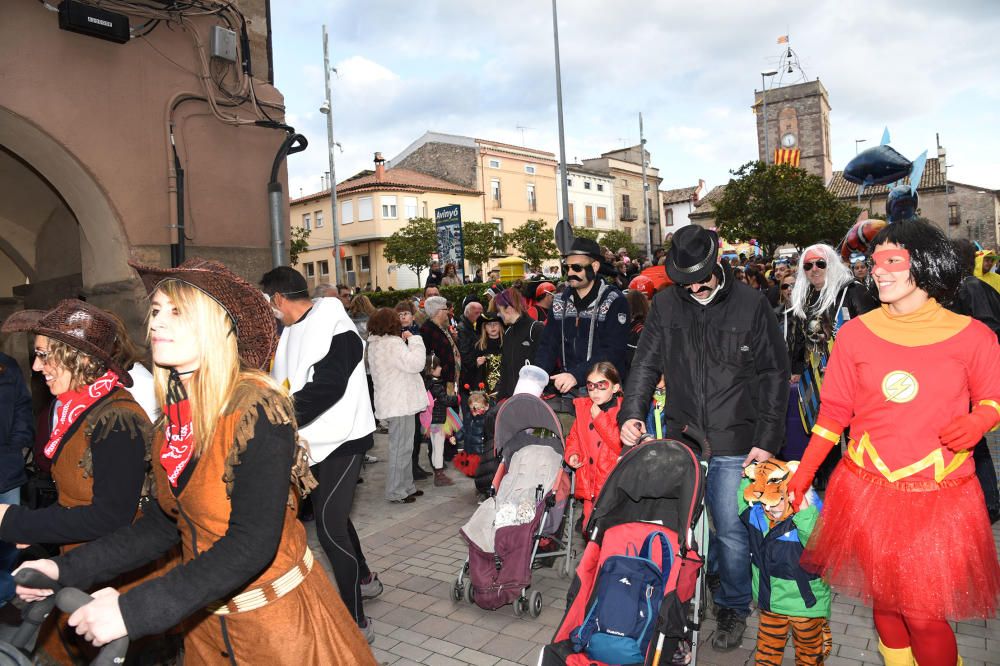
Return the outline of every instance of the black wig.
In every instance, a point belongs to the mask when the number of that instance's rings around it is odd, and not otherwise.
[[[868,245],[873,253],[879,244],[892,243],[908,250],[911,262],[910,275],[917,287],[942,304],[948,304],[953,300],[962,280],[962,273],[958,257],[952,244],[940,229],[924,218],[891,223],[879,231]]]

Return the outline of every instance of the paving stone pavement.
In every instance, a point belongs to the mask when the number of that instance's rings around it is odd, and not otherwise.
[[[540,647],[551,639],[565,609],[565,596],[569,583],[550,568],[534,572],[532,587],[541,591],[546,605],[538,619],[516,619],[510,606],[492,612],[451,598],[452,587],[468,551],[458,532],[476,508],[474,483],[452,468],[449,472],[456,485],[437,489],[430,480],[416,483],[426,494],[411,505],[392,505],[384,500],[384,462],[368,465],[363,473],[364,483],[358,485],[352,516],[371,569],[379,574],[385,589],[377,599],[365,602],[365,613],[373,618],[376,639],[372,649],[379,664],[443,666],[508,666],[537,664]],[[831,620],[834,647],[827,666],[881,665],[870,609],[849,598],[835,594]],[[1000,666],[1000,619],[956,624],[959,647],[966,666]],[[717,653],[709,646],[715,622],[708,618],[704,623],[697,663],[709,666],[742,666],[752,663],[758,616],[752,614],[741,647],[729,653]],[[329,565],[316,538],[314,523],[307,523],[312,550],[329,571]],[[373,454],[385,461],[388,436],[376,434]],[[793,649],[789,640],[783,664],[794,664]],[[994,527],[994,537],[1000,543],[1000,525]]]

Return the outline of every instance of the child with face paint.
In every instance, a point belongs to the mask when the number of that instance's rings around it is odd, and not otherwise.
[[[616,368],[608,362],[599,362],[592,367],[586,381],[587,397],[579,397],[573,400],[576,418],[568,437],[564,455],[567,464],[576,470],[576,497],[583,501],[584,526],[588,522],[595,501],[607,478],[621,454],[620,432],[616,422],[621,402],[621,380]]]
[[[975,477],[971,450],[1000,420],[1000,350],[995,335],[982,323],[947,311],[939,303],[951,301],[962,278],[954,248],[937,228],[923,220],[890,224],[874,238],[871,274],[883,306],[845,324],[837,337],[823,383],[819,415],[803,460],[788,486],[794,506],[800,503],[821,461],[849,426],[847,453],[830,478],[824,512],[802,558],[803,568],[822,575],[836,589],[871,603],[885,664],[961,664],[949,620],[994,617],[1000,600],[1000,566],[981,489]]]

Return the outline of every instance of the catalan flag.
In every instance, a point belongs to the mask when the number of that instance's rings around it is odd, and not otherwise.
[[[788,164],[794,167],[799,167],[800,163],[800,149],[789,149],[779,148],[774,150],[774,164]]]
[[[787,44],[789,40],[789,39],[788,35],[782,35],[777,38],[777,44]]]

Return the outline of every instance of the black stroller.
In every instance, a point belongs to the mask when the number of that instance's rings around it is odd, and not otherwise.
[[[587,529],[590,539],[567,595],[567,609],[551,643],[542,649],[539,666],[590,666],[604,663],[592,658],[574,644],[574,635],[595,604],[595,583],[602,566],[609,556],[627,554],[630,544],[641,543],[654,532],[661,532],[669,544],[673,556],[664,590],[648,641],[643,664],[653,666],[669,662],[680,641],[690,636],[692,640],[692,664],[696,659],[699,623],[702,613],[703,559],[698,546],[707,543],[707,523],[703,517],[704,487],[704,469],[695,451],[675,439],[644,442],[625,453],[607,480],[596,502]]]

